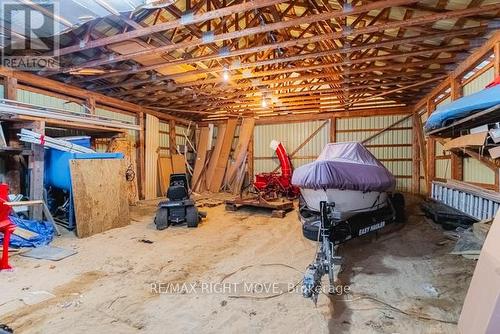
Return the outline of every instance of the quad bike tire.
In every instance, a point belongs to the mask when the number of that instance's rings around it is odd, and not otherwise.
[[[405,199],[402,193],[394,193],[391,197],[391,201],[395,211],[395,222],[398,223],[405,223],[406,221],[405,206]]]
[[[186,219],[187,227],[191,228],[195,228],[198,226],[200,219],[197,208],[194,206],[186,208]]]
[[[160,207],[157,211],[154,221],[157,230],[163,230],[169,227],[170,224],[169,219],[169,210],[166,208],[162,208]]]

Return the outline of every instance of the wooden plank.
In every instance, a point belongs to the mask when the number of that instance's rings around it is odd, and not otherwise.
[[[330,131],[329,142],[332,143],[336,142],[337,128],[337,119],[336,117],[332,117],[330,120]]]
[[[179,154],[174,154],[176,155],[172,155],[172,169],[173,173],[186,173],[186,164],[184,156]]]
[[[449,150],[459,148],[469,147],[476,146],[483,146],[485,142],[488,132],[486,131],[484,132],[480,132],[478,133],[461,136],[444,143],[444,149]]]
[[[17,97],[18,83],[16,78],[9,77],[8,76],[4,82],[5,87],[4,88],[4,95],[5,99],[13,100],[17,100]]]
[[[212,192],[218,192],[221,188],[225,173],[228,161],[233,139],[238,121],[237,119],[233,118],[227,121],[227,125],[224,134],[219,155],[217,159],[212,179],[208,179],[210,182],[209,190]]]
[[[31,144],[32,148],[33,154],[29,159],[29,165],[31,178],[30,181],[30,200],[43,200],[44,184],[44,164],[45,150],[43,146],[35,144]],[[44,217],[42,215],[43,211],[42,207],[38,206],[33,206],[31,213],[31,217],[36,220],[40,220]],[[41,134],[45,134],[45,122],[40,121],[38,122],[34,122],[32,130],[37,133]]]
[[[209,127],[201,127],[199,131],[198,141],[197,148],[197,152],[194,169],[192,179],[191,187],[195,190],[197,190],[195,186],[198,182],[203,171],[205,163],[207,156],[207,152],[210,148],[208,148],[210,131]]]
[[[145,199],[153,199],[158,197],[158,170],[157,165],[159,146],[159,119],[150,115],[146,115],[146,125],[145,132],[146,136],[145,151]]]
[[[221,152],[227,125],[225,122],[224,124],[220,124],[217,128],[217,136],[214,148],[213,148],[208,166],[205,176],[206,188],[208,189],[210,185],[210,180],[212,180],[220,154]]]
[[[162,195],[166,194],[169,184],[170,176],[172,173],[172,162],[170,157],[159,157],[158,160],[159,182],[160,190]]]
[[[413,139],[412,146],[412,190],[413,194],[420,194],[420,174],[421,154],[419,146],[418,132],[416,128],[415,120],[415,116],[419,118],[419,114],[414,114],[412,117],[412,123],[413,125],[412,138]]]
[[[254,137],[252,134],[248,148],[247,163],[248,161],[248,173],[250,180],[251,183],[254,177],[254,158],[255,160],[254,153]]]
[[[172,157],[176,154],[177,154],[176,133],[176,123],[174,120],[170,120],[169,123],[169,150]]]
[[[138,139],[137,144],[137,162],[139,177],[138,175],[139,183],[138,181],[139,193],[139,198],[144,200],[145,196],[145,121],[143,112],[139,112],[137,115],[137,123],[140,127]]]
[[[232,183],[237,173],[240,168],[244,163],[246,159],[248,147],[254,130],[255,122],[255,118],[245,118],[242,122],[240,128],[238,142],[234,154],[234,161],[229,169],[227,173],[227,182],[228,184]]]
[[[121,159],[77,159],[75,160],[70,160],[70,167],[77,233],[78,238],[87,237],[113,228],[122,227],[130,224],[128,200],[127,199],[127,188],[125,174],[125,162]]]
[[[491,226],[484,244],[470,284],[468,290],[461,313],[458,324],[459,333],[500,333],[500,323],[499,319],[500,311],[500,281],[498,278],[498,269],[500,265],[500,233],[500,210],[496,216]]]

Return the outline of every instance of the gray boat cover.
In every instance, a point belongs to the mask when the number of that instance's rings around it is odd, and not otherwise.
[[[319,156],[316,161],[302,166],[294,170],[292,177],[292,184],[301,188],[308,189],[331,189],[354,190],[366,192],[369,191],[390,191],[394,189],[395,185],[395,178],[360,142],[343,142],[341,143],[331,143],[327,144]]]

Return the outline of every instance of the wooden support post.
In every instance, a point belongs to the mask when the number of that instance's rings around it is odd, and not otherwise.
[[[91,96],[86,99],[86,106],[88,109],[90,114],[95,115],[96,111],[96,104],[95,97],[93,96]]]
[[[29,158],[30,182],[30,200],[43,200],[44,186],[43,187],[44,181],[44,148],[42,145],[32,144],[32,149],[33,153]],[[32,130],[37,133],[41,134],[45,134],[45,121],[37,121],[33,123]],[[41,220],[42,218],[43,208],[38,206],[33,208],[31,215],[32,219]]]
[[[16,78],[10,77],[6,77],[5,79],[4,96],[6,99],[13,100],[17,100],[17,95],[18,83]]]
[[[454,152],[451,152],[451,179],[462,181],[463,177],[463,157]],[[462,87],[459,78],[455,77],[450,77],[450,85],[451,89],[450,96],[452,101],[459,99],[462,95]]]
[[[330,135],[329,142],[332,143],[336,142],[337,141],[336,139],[337,123],[337,119],[336,117],[332,117],[330,120]]]
[[[250,182],[253,182],[254,176],[254,135],[252,135],[248,146],[247,156],[248,166],[248,172],[250,180]]]
[[[144,113],[140,111],[137,115],[137,123],[140,127],[139,134],[137,142],[137,159],[136,163],[138,170],[139,175],[138,180],[139,196],[141,200],[145,198],[145,126]]]
[[[496,79],[499,75],[500,77],[500,41],[497,41],[494,46],[494,55],[495,55],[494,59],[495,77]]]
[[[427,193],[430,197],[432,186],[432,182],[435,177],[436,165],[436,154],[435,150],[436,144],[435,139],[431,138],[428,138],[427,143],[427,167],[426,165],[427,171]],[[427,102],[426,107],[427,114],[430,115],[435,109],[435,104],[431,97]]]
[[[421,161],[420,154],[420,144],[418,131],[419,131],[418,127],[418,123],[415,119],[420,117],[417,112],[413,115],[412,124],[413,127],[412,132],[413,141],[412,139],[412,190],[413,194],[420,194],[420,165]]]
[[[177,154],[176,143],[176,124],[175,120],[170,120],[169,123],[169,148],[171,156]]]
[[[419,153],[419,157],[423,169],[425,182],[426,186],[428,184],[427,163],[428,159],[427,158],[427,151],[425,139],[423,132],[423,126],[421,120],[421,116],[418,114],[414,114],[414,131],[416,134],[418,142]],[[420,164],[419,166],[419,173],[420,171]],[[419,189],[420,187],[420,181],[419,183]]]

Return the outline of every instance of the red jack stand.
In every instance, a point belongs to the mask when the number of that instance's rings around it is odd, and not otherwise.
[[[8,253],[9,247],[10,237],[12,233],[15,229],[15,225],[9,220],[9,215],[11,208],[3,203],[8,201],[8,185],[4,184],[0,184],[0,232],[3,233],[3,246],[2,257],[0,261],[0,270],[8,270],[12,269],[8,262]]]

